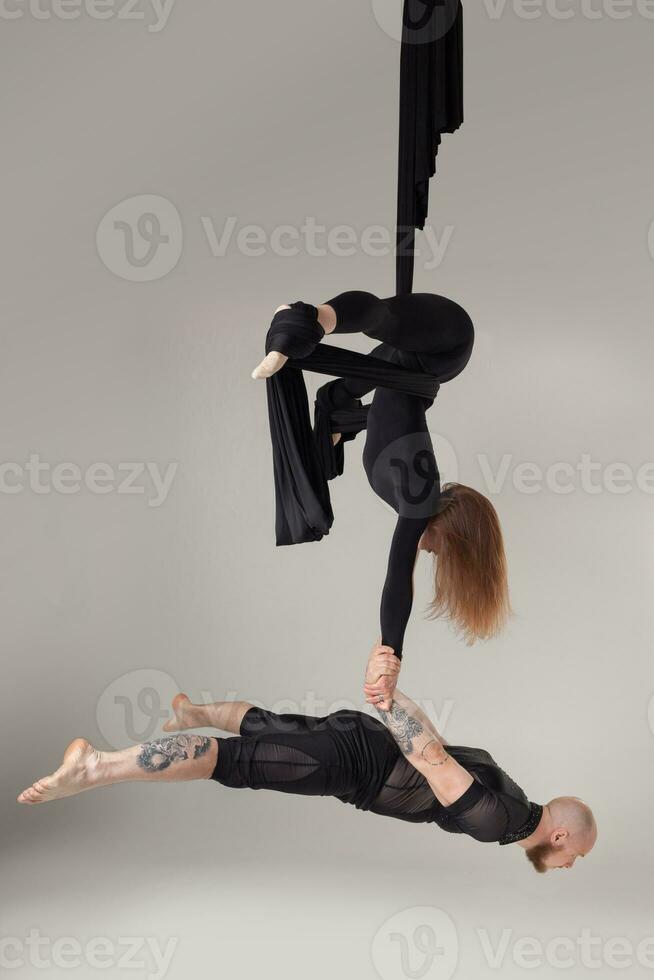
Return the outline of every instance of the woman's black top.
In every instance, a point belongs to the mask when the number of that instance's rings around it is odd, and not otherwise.
[[[380,611],[382,642],[392,648],[401,659],[405,632],[413,602],[413,574],[419,541],[430,521],[438,512],[441,498],[440,477],[425,415],[435,399],[377,386],[368,412],[363,464],[370,484],[375,493],[398,514],[390,549]],[[458,375],[469,361],[474,341],[474,330],[468,314],[457,304],[446,298],[429,294],[412,294],[381,300],[369,293],[347,292],[328,301],[337,315],[335,334],[359,332],[382,342],[370,355],[411,371],[428,374],[442,383]],[[372,390],[366,382],[344,378],[331,384],[331,399],[342,407],[356,408],[357,400]]]

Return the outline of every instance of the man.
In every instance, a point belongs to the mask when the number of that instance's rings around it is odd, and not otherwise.
[[[383,723],[357,711],[338,711],[324,718],[274,714],[242,701],[195,705],[182,693],[173,700],[173,718],[164,725],[166,736],[119,752],[100,752],[82,738],[70,743],[60,768],[19,795],[18,803],[35,805],[114,783],[128,781],[186,781],[210,778],[232,788],[271,789],[296,795],[331,796],[367,811],[416,823],[435,823],[448,832],[466,834],[478,841],[520,845],[537,871],[569,867],[592,850],[598,835],[592,812],[582,801],[571,797],[556,798],[544,806],[532,803],[484,750],[448,745],[414,702],[396,689],[389,710],[381,708],[389,682],[397,679],[401,663],[390,648],[379,646],[372,650],[366,673],[365,698],[376,706]],[[215,738],[184,732],[206,726],[233,733],[239,737]]]

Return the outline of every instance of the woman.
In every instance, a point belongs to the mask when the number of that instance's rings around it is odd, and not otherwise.
[[[320,470],[328,480],[343,471],[343,444],[365,428],[364,467],[373,490],[398,513],[381,604],[382,643],[401,657],[404,635],[413,600],[413,571],[419,549],[435,555],[435,595],[430,607],[433,617],[447,617],[468,643],[493,636],[503,627],[509,612],[506,566],[501,529],[493,504],[475,490],[459,484],[441,485],[425,415],[442,383],[455,378],[469,362],[474,342],[474,328],[466,311],[451,300],[431,294],[406,294],[382,301],[368,292],[347,292],[318,307],[297,303],[277,309],[267,339],[267,356],[252,375],[278,385],[269,389],[278,510],[277,531],[280,544],[320,538],[332,525],[329,498],[316,474],[316,462],[303,430],[302,392],[297,380],[302,368],[345,376],[320,388],[316,403],[315,446]],[[316,348],[324,335],[362,332],[382,343],[366,357],[332,347]],[[375,389],[370,407],[361,406],[360,397]]]

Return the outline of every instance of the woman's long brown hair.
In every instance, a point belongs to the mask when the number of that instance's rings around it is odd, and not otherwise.
[[[451,483],[443,487],[442,510],[430,523],[425,533],[425,542],[434,554],[435,568],[435,595],[430,607],[430,618],[447,618],[469,646],[479,639],[487,639],[494,636],[502,630],[511,613],[509,597],[506,559],[500,522],[494,507],[484,495],[467,486]]]

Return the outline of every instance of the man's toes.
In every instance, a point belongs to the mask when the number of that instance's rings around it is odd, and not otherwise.
[[[30,787],[25,790],[18,796],[17,800],[19,803],[36,804],[44,801],[50,788],[50,784],[48,778],[44,778],[37,781]]]

